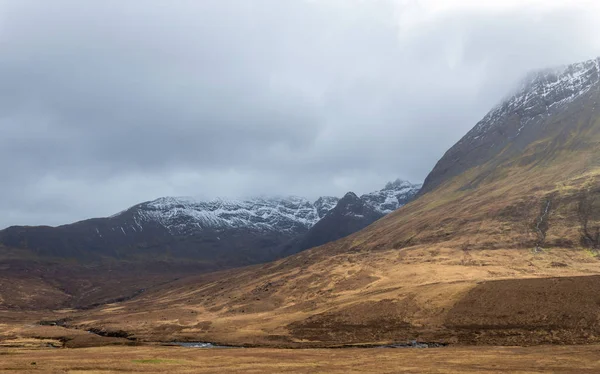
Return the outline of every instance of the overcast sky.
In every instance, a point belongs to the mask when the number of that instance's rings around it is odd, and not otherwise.
[[[60,224],[91,217],[110,215],[136,203],[162,196],[237,197],[262,194],[297,195],[315,198],[320,195],[340,195],[350,190],[360,194],[377,189],[396,177],[421,182],[442,154],[509,92],[529,70],[585,60],[600,55],[600,6],[597,1],[371,0],[196,0],[192,1],[56,0],[0,0],[0,227],[16,224]]]

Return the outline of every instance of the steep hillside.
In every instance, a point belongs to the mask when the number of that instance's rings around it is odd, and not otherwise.
[[[553,132],[574,126],[566,122],[579,120],[578,112],[584,109],[595,110],[598,90],[600,58],[580,63],[533,73],[523,81],[519,90],[487,114],[483,119],[443,156],[425,181],[422,192],[429,192],[443,183],[473,167],[480,166],[492,161],[492,166],[497,165],[519,155],[530,145],[549,136],[556,136]],[[589,117],[589,113],[582,115]]]
[[[550,72],[545,71],[533,76],[524,88],[493,111],[444,156],[427,178],[423,188],[424,196],[398,214],[393,214],[372,230],[370,236],[383,235],[399,248],[409,245],[434,243],[465,249],[483,249],[506,248],[535,249],[557,247],[598,249],[596,234],[600,212],[598,211],[600,163],[599,151],[600,139],[600,91],[598,59]]]
[[[506,344],[579,343],[600,341],[597,319],[600,303],[598,286],[600,239],[600,124],[598,59],[532,75],[521,89],[495,109],[443,157],[427,179],[421,197],[349,237],[266,265],[180,281],[156,289],[132,301],[76,317],[72,324],[84,328],[100,324],[107,329],[123,329],[144,340],[186,339],[270,345],[311,346],[397,342],[412,340],[467,344]],[[347,198],[360,208],[355,195]]]

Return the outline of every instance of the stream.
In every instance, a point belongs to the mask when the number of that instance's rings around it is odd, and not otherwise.
[[[399,343],[384,345],[374,346],[376,345],[368,346],[346,346],[340,348],[352,348],[375,349],[390,348],[394,349],[401,348],[415,348],[419,349],[426,348],[438,348],[445,347],[447,344],[439,343],[431,343],[412,341],[408,343]],[[206,342],[173,342],[169,344],[189,348],[211,349],[216,348],[242,348],[244,347],[234,346],[217,345],[212,343]]]

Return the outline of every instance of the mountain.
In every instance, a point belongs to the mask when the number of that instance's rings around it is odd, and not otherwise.
[[[320,218],[319,214],[326,214],[331,205],[329,200],[322,198],[318,200],[319,206],[303,198],[296,197],[278,198],[258,198],[246,200],[227,200],[219,199],[206,202],[185,198],[175,198],[167,197],[138,205],[129,210],[132,214],[132,219],[134,224],[133,231],[137,226],[141,231],[145,225],[152,223],[158,223],[173,235],[190,235],[198,231],[203,231],[209,229],[222,230],[232,228],[252,229],[258,231],[301,232],[309,228],[317,222]]]
[[[519,155],[529,145],[554,131],[561,131],[570,128],[565,122],[568,116],[573,122],[580,110],[596,110],[596,93],[598,89],[600,58],[589,61],[533,73],[523,81],[519,90],[487,114],[483,119],[443,156],[424,182],[423,192],[431,191],[442,183],[474,167],[479,166],[491,161],[497,165]]]
[[[139,204],[108,218],[92,219],[58,227],[11,227],[0,232],[0,243],[10,248],[22,248],[31,250],[36,256],[58,258],[73,258],[86,262],[102,262],[108,259],[133,262],[139,261],[146,262],[165,261],[178,263],[195,262],[200,266],[212,269],[244,265],[272,260],[281,256],[293,241],[307,232],[334,203],[330,198],[321,198],[316,205],[300,197],[272,198],[259,198],[244,200],[229,200],[197,201],[193,199],[167,197]]]
[[[411,201],[421,189],[421,185],[414,184],[399,179],[387,184],[384,189],[363,195],[359,198],[356,194],[349,192],[320,220],[305,234],[299,244],[298,249],[302,250],[322,245],[345,237],[366,227],[386,215],[396,210]]]
[[[269,261],[306,248],[298,248],[297,243],[338,204],[339,198],[324,196],[313,202],[300,197],[260,197],[242,200],[217,199],[209,201],[201,201],[190,198],[165,197],[139,204],[110,217],[92,219],[57,227],[11,227],[0,231],[0,243],[8,248],[27,250],[39,258],[76,259],[85,263],[98,263],[120,261],[149,263],[158,262],[168,262],[186,267],[195,264],[198,269],[215,269],[239,266]],[[400,181],[389,184],[384,190],[367,195],[370,206],[377,212],[366,224],[370,223],[396,208],[416,192],[419,186]],[[352,233],[344,230],[344,235]]]
[[[446,241],[454,246],[483,249],[502,248],[581,247],[595,247],[597,181],[599,161],[600,127],[598,123],[600,82],[600,59],[533,73],[524,81],[519,90],[494,109],[442,157],[424,182],[419,214],[433,218],[425,225],[415,225],[416,221],[406,220],[403,232],[411,235],[396,235],[398,241],[410,240],[410,244]]]
[[[311,347],[412,342],[510,345],[600,343],[598,316],[600,301],[600,106],[599,59],[589,61],[531,74],[514,94],[505,99],[443,156],[427,178],[419,197],[360,231],[338,240],[268,264],[204,276],[182,279],[120,304],[118,313],[108,306],[74,318],[73,325],[85,329],[99,325],[111,330],[124,330],[141,340],[188,340],[276,346]],[[326,216],[359,215],[371,211],[363,200],[350,193]]]

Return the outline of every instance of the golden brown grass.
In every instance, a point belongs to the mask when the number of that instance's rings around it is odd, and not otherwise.
[[[131,301],[73,314],[73,324],[82,328],[101,327],[111,330],[124,330],[143,340],[154,341],[167,341],[184,339],[210,341],[232,344],[289,345],[329,345],[355,343],[384,343],[404,341],[418,337],[423,340],[436,338],[456,344],[456,340],[442,332],[449,312],[474,289],[483,283],[500,280],[600,275],[599,260],[583,250],[550,249],[537,253],[525,250],[460,251],[452,248],[420,246],[409,249],[339,254],[303,265],[291,266],[287,261],[298,261],[302,256],[267,265],[261,268],[233,271],[209,281],[203,277],[185,279],[149,292]],[[309,321],[315,326],[326,323],[330,326],[354,326],[351,333],[327,335],[328,328],[311,334],[297,324]],[[514,284],[515,292],[519,292],[520,284]],[[381,321],[388,321],[388,328]]]
[[[565,373],[596,373],[600,371],[600,346],[539,346],[526,348],[506,347],[447,348],[433,349],[347,349],[329,350],[217,349],[205,350],[170,347],[111,347],[80,349],[29,350],[25,349],[0,349],[0,371],[12,372],[51,373],[120,373],[124,372],[147,373],[356,373],[508,373],[538,373],[542,372]]]

